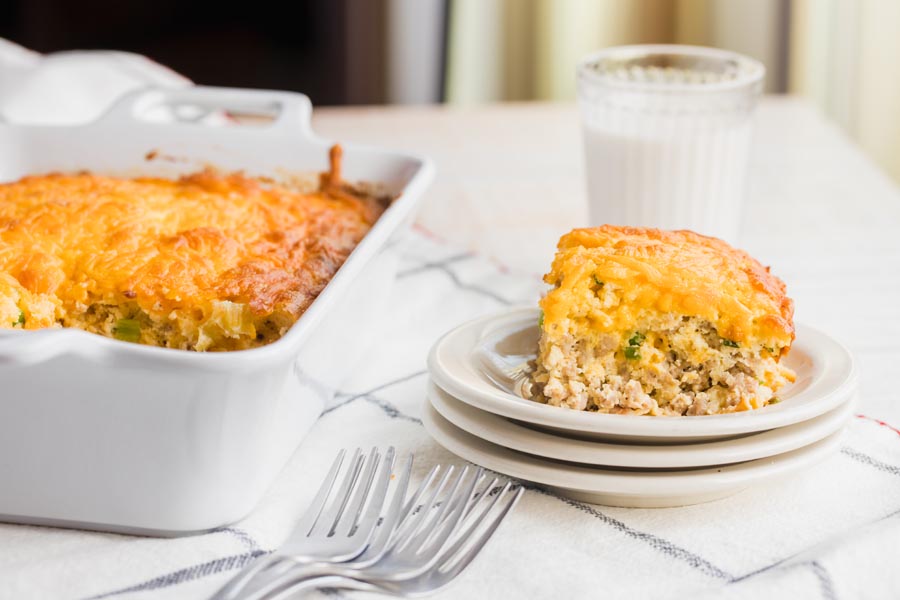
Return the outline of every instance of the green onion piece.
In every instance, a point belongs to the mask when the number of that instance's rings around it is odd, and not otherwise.
[[[739,346],[737,342],[723,338],[722,337],[721,342],[724,346],[735,348],[738,348]]]
[[[141,329],[140,324],[137,320],[131,319],[120,319],[113,328],[112,333],[115,338],[123,341],[138,342],[141,336]]]
[[[628,341],[629,346],[633,346],[635,347],[639,346],[643,343],[646,338],[646,336],[640,332],[635,332],[634,334]]]
[[[769,400],[769,404],[776,404],[782,401],[777,397],[774,397]]]
[[[637,346],[628,346],[624,348],[624,354],[627,360],[638,360],[642,357]]]
[[[17,325],[24,325],[26,321],[25,318],[24,312],[20,309],[18,319],[12,323],[13,328]]]
[[[598,279],[597,275],[592,275],[593,280],[598,287],[601,288],[604,286],[604,282]]]
[[[539,327],[541,328],[543,327],[544,319],[544,312],[542,311],[540,311],[538,322]]]

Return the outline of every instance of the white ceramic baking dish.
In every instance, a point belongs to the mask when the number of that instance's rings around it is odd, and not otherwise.
[[[240,519],[254,507],[308,431],[363,349],[368,322],[385,305],[396,270],[396,258],[384,250],[410,221],[421,194],[434,175],[430,161],[420,157],[344,144],[344,177],[350,181],[378,182],[397,198],[303,316],[281,340],[262,348],[226,353],[197,353],[140,346],[75,330],[0,331],[0,520],[165,535],[206,531]],[[107,174],[176,176],[209,165],[266,177],[326,170],[329,142],[318,138],[310,130],[311,105],[305,96],[293,93],[197,87],[179,90],[148,89],[126,96],[98,121],[80,126],[19,126],[0,124],[0,182],[30,174],[86,170]],[[234,112],[272,115],[272,121],[251,126],[210,126],[200,116],[222,109]],[[172,109],[197,121],[160,122],[154,115]],[[154,150],[158,159],[145,158]]]

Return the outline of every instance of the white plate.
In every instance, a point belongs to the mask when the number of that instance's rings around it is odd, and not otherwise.
[[[818,416],[835,408],[854,395],[857,383],[856,369],[851,354],[839,343],[816,329],[796,323],[797,337],[786,362],[797,374],[797,381],[779,392],[780,403],[757,410],[719,415],[674,417],[654,417],[586,412],[536,403],[513,393],[512,387],[503,385],[497,370],[485,367],[489,362],[513,364],[535,354],[536,349],[538,310],[534,308],[511,309],[461,325],[438,340],[429,354],[428,366],[432,379],[452,396],[480,409],[554,431],[616,441],[670,443],[708,440],[742,435],[795,424]]]
[[[426,402],[423,413],[424,427],[440,445],[463,459],[508,476],[533,482],[553,488],[564,496],[592,503],[616,506],[649,508],[679,506],[706,502],[729,496],[750,486],[808,468],[837,450],[842,432],[838,432],[808,446],[779,455],[733,465],[688,470],[644,471],[604,469],[545,459],[521,453],[487,442],[460,429],[442,417],[430,404]]]
[[[703,443],[662,445],[614,444],[555,435],[524,426],[500,416],[477,409],[455,398],[431,382],[428,387],[427,398],[438,413],[457,427],[488,442],[531,455],[582,464],[645,469],[686,468],[730,464],[767,457],[797,449],[817,441],[841,429],[851,417],[854,402],[850,399],[831,411],[807,421],[781,428],[738,438]]]

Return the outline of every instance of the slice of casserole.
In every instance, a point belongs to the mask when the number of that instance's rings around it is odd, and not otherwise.
[[[795,376],[779,361],[789,350],[794,337],[792,300],[785,295],[785,285],[755,259],[719,240],[690,232],[608,226],[575,230],[561,238],[551,271],[543,279],[554,287],[541,301],[542,315],[539,351],[531,382],[525,388],[534,400],[578,410],[647,415],[702,415],[755,409],[776,401],[775,393]]]
[[[0,186],[0,327],[33,329],[53,327],[74,327],[123,340],[164,347],[193,350],[238,350],[266,344],[280,338],[309,306],[385,209],[388,201],[361,192],[340,180],[340,147],[331,151],[331,169],[309,193],[237,174],[222,175],[210,170],[174,180],[155,178],[119,178],[88,174],[31,176]]]

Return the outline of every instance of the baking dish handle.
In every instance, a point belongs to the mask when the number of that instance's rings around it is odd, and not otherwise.
[[[93,344],[77,343],[84,332],[55,329],[34,331],[20,332],[11,332],[0,335],[0,367],[25,367],[39,363],[45,362],[60,355],[76,352],[80,355],[103,353]]]
[[[203,125],[213,127],[220,125],[249,132],[256,130],[268,136],[275,134],[291,136],[313,137],[310,124],[312,105],[307,95],[293,92],[200,86],[170,89],[154,87],[144,88],[127,93],[118,100],[97,120],[96,125],[105,126],[123,131],[139,125],[150,127],[178,127]],[[265,117],[266,122],[243,125],[229,124],[229,120],[234,121],[229,114]]]

